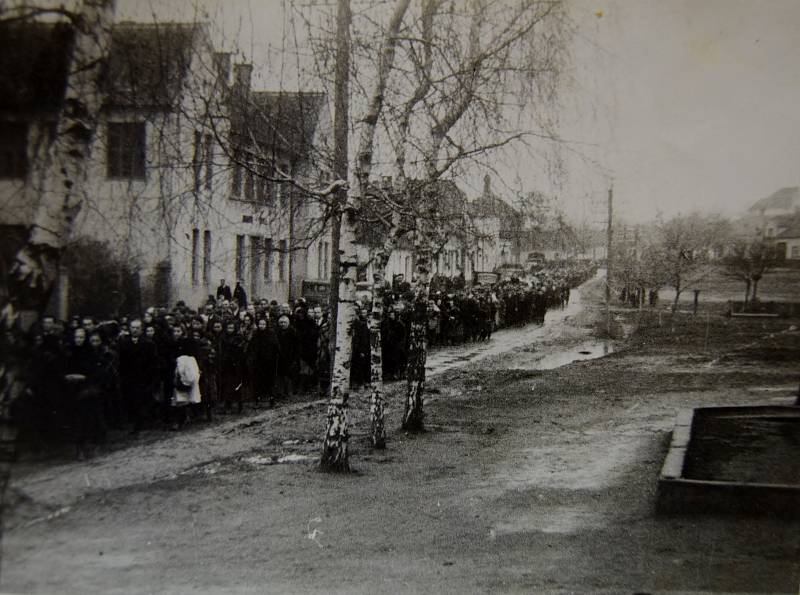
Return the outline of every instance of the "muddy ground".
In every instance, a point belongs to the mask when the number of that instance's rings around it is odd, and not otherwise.
[[[614,309],[612,341],[600,340],[605,328],[598,280],[583,290],[583,303],[549,319],[545,327],[496,335],[492,348],[464,358],[430,380],[426,434],[409,435],[397,430],[402,406],[400,385],[391,386],[387,414],[390,433],[387,450],[373,452],[367,443],[368,403],[365,393],[353,396],[351,454],[355,474],[334,477],[315,471],[326,406],[321,401],[299,402],[175,434],[155,433],[88,462],[23,463],[14,477],[3,543],[1,591],[22,593],[472,593],[798,592],[800,581],[800,522],[761,517],[657,516],[654,511],[656,483],[677,409],[704,405],[757,403],[790,404],[797,390],[800,352],[800,320],[730,320],[712,303],[695,316]],[[566,361],[564,353],[607,350],[610,355],[547,370]],[[474,348],[436,354],[433,361],[454,362]]]

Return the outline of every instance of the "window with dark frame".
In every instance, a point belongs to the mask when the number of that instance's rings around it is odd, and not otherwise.
[[[214,147],[212,134],[205,134],[205,144],[204,148],[205,152],[205,186],[207,190],[212,190],[213,170],[213,165]]]
[[[241,152],[235,151],[233,158],[233,169],[231,193],[233,197],[238,198],[240,197],[242,192],[243,170],[241,163]]]
[[[202,278],[203,284],[207,286],[210,282],[211,260],[211,233],[209,230],[205,230],[203,236],[203,255]]]
[[[260,272],[263,255],[262,242],[262,238],[258,236],[250,236],[250,289],[252,298],[255,299],[258,287],[258,281],[260,277]]]
[[[317,278],[322,280],[323,276],[323,251],[324,241],[319,241],[317,249]]]
[[[28,126],[27,122],[0,122],[0,179],[22,179],[26,177],[28,168],[27,149]]]
[[[194,151],[193,162],[194,184],[194,192],[199,193],[201,185],[201,176],[203,159],[202,134],[200,131],[194,131]]]
[[[253,201],[255,197],[254,177],[252,169],[248,167],[245,172],[244,195],[244,200]]]
[[[244,279],[245,267],[245,235],[236,235],[235,262],[236,280],[238,281]]]
[[[113,179],[145,179],[145,162],[146,132],[145,123],[110,122],[107,128],[107,177]]]
[[[199,229],[195,228],[192,231],[191,261],[191,282],[193,287],[198,286],[198,277],[199,253],[200,233]]]

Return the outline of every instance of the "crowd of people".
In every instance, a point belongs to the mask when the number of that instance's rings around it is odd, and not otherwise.
[[[141,316],[99,321],[90,315],[61,321],[45,315],[34,333],[28,393],[18,402],[15,414],[29,441],[41,445],[54,440],[74,442],[78,457],[84,457],[105,442],[108,428],[136,433],[159,424],[177,430],[193,419],[209,419],[218,414],[242,412],[245,401],[271,406],[300,392],[327,391],[330,380],[330,327],[327,308],[298,299],[291,304],[262,299],[250,302],[239,282],[233,291],[223,280],[216,292],[196,311],[180,301],[173,309],[149,308]],[[430,292],[428,335],[430,345],[451,345],[464,342],[489,340],[495,328],[541,322],[548,308],[562,307],[569,301],[569,291],[594,273],[590,266],[570,266],[544,271],[528,280],[511,279],[491,286],[477,286],[447,292]],[[406,366],[412,294],[410,284],[400,282],[386,292],[382,337],[384,378],[400,379]],[[352,339],[351,385],[356,388],[370,384],[369,301],[360,302]]]

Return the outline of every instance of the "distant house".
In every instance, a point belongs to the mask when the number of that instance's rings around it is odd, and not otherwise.
[[[749,208],[747,220],[752,221],[752,226],[756,228],[763,238],[769,240],[775,238],[791,225],[796,216],[800,214],[800,187],[787,187],[779,190],[767,197],[761,199]]]
[[[785,229],[780,232],[774,239],[779,255],[784,255],[787,260],[793,260],[800,261],[800,216]]]
[[[493,270],[499,266],[511,264],[520,264],[521,260],[522,244],[525,236],[523,215],[494,192],[491,186],[491,177],[487,174],[484,178],[484,186],[482,194],[472,201],[469,205],[469,212],[476,228],[481,232],[477,236],[484,239],[475,249],[475,257],[479,266],[478,270]]]

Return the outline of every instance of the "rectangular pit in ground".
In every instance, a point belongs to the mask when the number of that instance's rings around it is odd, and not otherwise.
[[[657,511],[661,513],[730,513],[759,515],[766,514],[800,517],[800,459],[797,455],[800,444],[800,408],[789,406],[706,407],[679,412],[671,442],[658,482]]]

